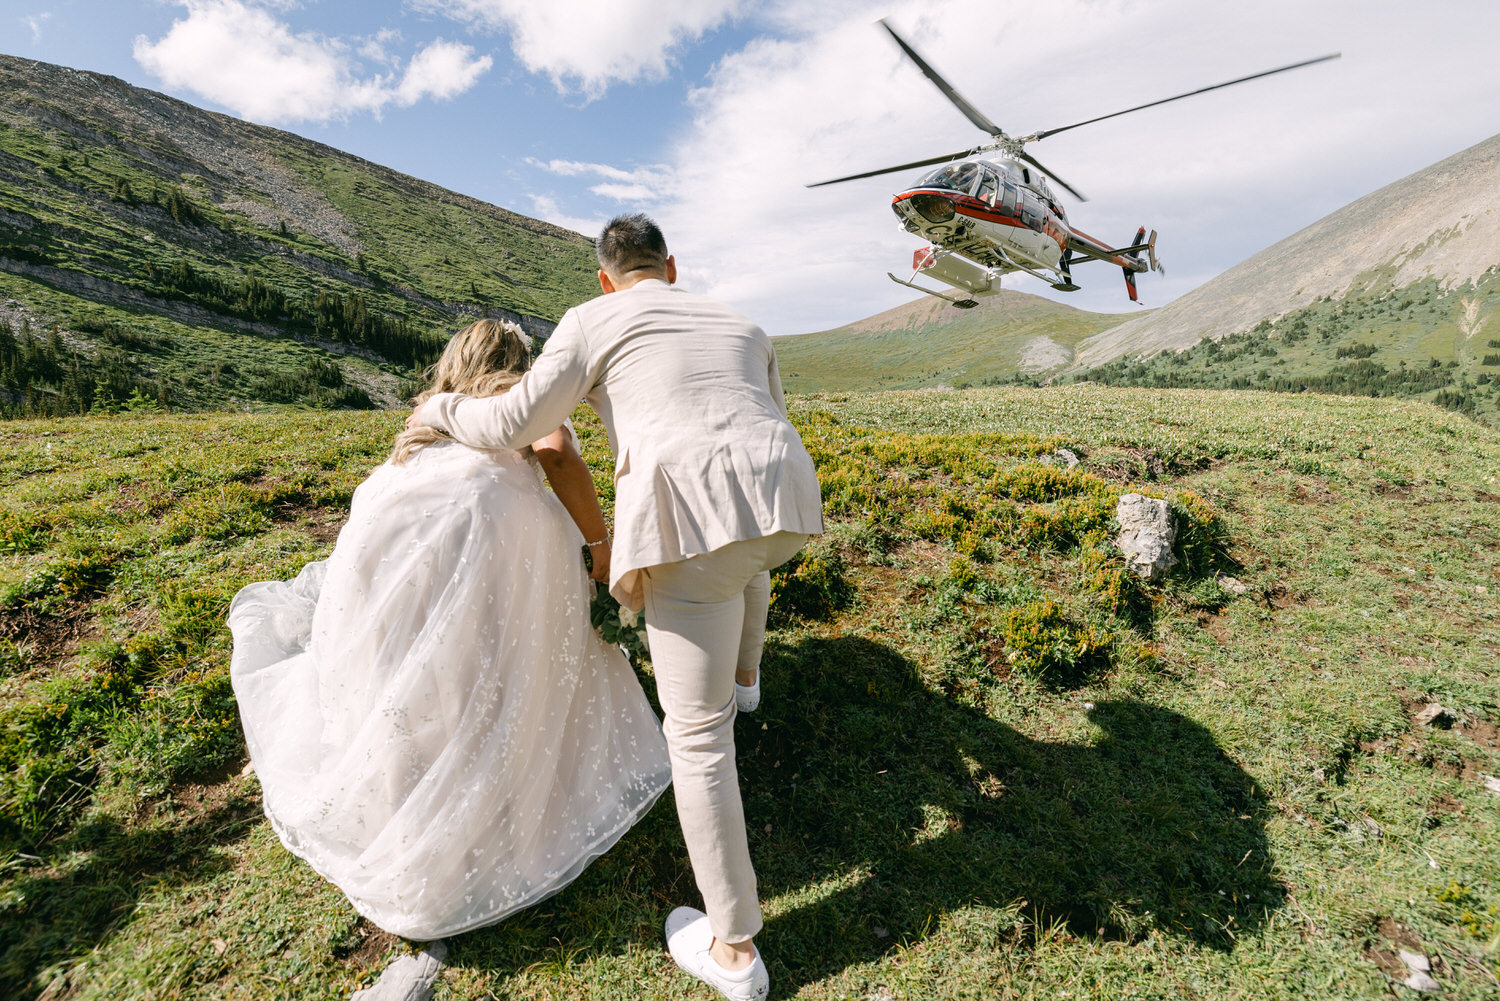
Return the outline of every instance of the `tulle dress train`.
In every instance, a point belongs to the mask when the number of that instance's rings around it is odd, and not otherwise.
[[[405,466],[383,465],[355,490],[350,517],[328,561],[309,564],[293,581],[252,583],[235,597],[228,617],[234,640],[231,676],[267,816],[286,847],[343,890],[358,911],[384,930],[415,939],[436,939],[499,920],[562,889],[645,813],[671,780],[660,726],[624,656],[589,628],[590,586],[579,556],[581,537],[560,503],[545,489],[533,463],[515,451],[481,451],[446,441],[421,450]]]

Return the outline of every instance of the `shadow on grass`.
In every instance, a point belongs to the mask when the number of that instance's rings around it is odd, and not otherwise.
[[[875,958],[896,944],[929,938],[944,915],[974,904],[1002,909],[989,935],[1017,935],[1016,919],[1078,935],[1134,938],[1157,931],[1215,949],[1232,949],[1237,935],[1256,929],[1285,897],[1273,873],[1263,828],[1266,803],[1248,775],[1222,752],[1204,726],[1169,710],[1126,701],[1100,703],[1086,715],[1103,735],[1090,744],[1038,741],[924,687],[911,663],[881,643],[853,637],[768,646],[764,660],[766,704],[737,723],[742,786],[761,896],[808,900],[771,919],[760,939],[780,995]],[[458,937],[451,959],[499,977],[539,965],[562,971],[575,957],[622,951],[628,943],[660,943],[660,923],[672,905],[697,901],[669,796],[629,836],[561,896],[498,926]]]
[[[1205,728],[1180,714],[1131,701],[1102,702],[1086,714],[1102,734],[1090,744],[1040,741],[926,689],[911,664],[890,648],[863,638],[817,639],[766,651],[766,728],[740,723],[740,757],[751,827],[770,818],[771,832],[751,842],[763,898],[817,885],[840,873],[854,873],[847,886],[769,921],[762,941],[784,985],[794,988],[875,957],[896,942],[922,939],[945,913],[973,904],[999,908],[1044,928],[1061,925],[1073,934],[1132,939],[1156,931],[1213,948],[1232,949],[1235,937],[1260,925],[1285,895],[1273,872],[1263,827],[1266,803],[1249,776],[1223,753]],[[1014,933],[1014,918],[1003,918],[992,929],[996,937]]]
[[[259,799],[237,793],[210,809],[173,824],[128,828],[112,817],[85,822],[59,840],[49,843],[33,870],[8,881],[0,908],[0,997],[32,999],[42,987],[37,978],[47,967],[86,955],[130,915],[153,884],[197,882],[211,877],[228,864],[221,849],[245,836],[261,819]]]

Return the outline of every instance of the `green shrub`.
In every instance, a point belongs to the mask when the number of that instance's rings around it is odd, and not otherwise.
[[[30,512],[24,515],[13,511],[2,511],[0,515],[0,552],[29,553],[40,549],[51,536],[53,527],[50,516],[46,513]]]
[[[1149,622],[1152,608],[1152,598],[1141,577],[1128,569],[1118,551],[1097,538],[1088,540],[1082,551],[1083,586],[1099,597],[1106,611],[1139,626]]]
[[[1213,573],[1217,568],[1230,566],[1232,562],[1229,555],[1230,533],[1221,516],[1211,503],[1192,490],[1180,490],[1169,499],[1176,528],[1173,550],[1180,561],[1176,573],[1190,577],[1199,577]]]
[[[114,555],[99,551],[92,551],[61,558],[34,571],[0,596],[0,608],[13,607],[44,606],[56,601],[74,601],[100,592],[110,580]]]
[[[1007,613],[1002,627],[1006,659],[1017,672],[1047,684],[1061,686],[1076,684],[1095,671],[1107,666],[1111,640],[1088,625],[1077,625],[1069,621],[1058,604],[1049,600],[1031,602]]]

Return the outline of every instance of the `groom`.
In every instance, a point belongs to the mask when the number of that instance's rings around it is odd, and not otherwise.
[[[707,915],[681,906],[667,920],[668,947],[678,964],[736,1001],[766,997],[769,977],[752,939],[762,926],[735,762],[736,668],[746,686],[759,663],[768,599],[768,570],[788,560],[822,524],[819,487],[813,465],[787,415],[774,353],[765,332],[724,304],[674,288],[677,267],[657,226],[639,213],[610,220],[597,243],[601,296],[566,312],[530,371],[507,393],[478,400],[447,393],[431,397],[407,422],[441,428],[463,444],[517,448],[553,432],[583,398],[600,414],[615,458],[615,539],[611,559],[610,591],[627,607],[644,611],[681,825]]]

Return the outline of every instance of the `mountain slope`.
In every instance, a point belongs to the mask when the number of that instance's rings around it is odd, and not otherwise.
[[[432,185],[292,134],[212,113],[106,76],[0,55],[0,402],[10,411],[68,412],[98,404],[91,387],[102,380],[106,401],[135,390],[178,408],[235,406],[255,402],[394,402],[400,381],[433,356],[447,334],[476,315],[507,316],[543,337],[564,309],[594,293],[591,242],[583,236]]]
[[[1090,337],[1079,346],[1075,379],[1139,386],[1280,390],[1423,398],[1488,422],[1500,416],[1500,293],[1500,137],[1496,137],[1361,199],[1257,255],[1153,314]]]
[[[1007,290],[969,310],[957,310],[944,301],[928,296],[845,326],[817,333],[777,338],[775,344],[784,384],[789,391],[804,392],[961,386],[1003,382],[1069,365],[1075,344],[1088,336],[1118,323],[1122,316],[1086,312],[1034,295]]]
[[[1377,297],[1427,281],[1444,291],[1481,282],[1500,262],[1500,136],[1496,136],[1365,196],[1266,249],[1168,305],[1084,340],[1077,349],[1077,365],[1098,365],[1121,357],[1187,348],[1206,337],[1220,338],[1314,305],[1318,300]]]

